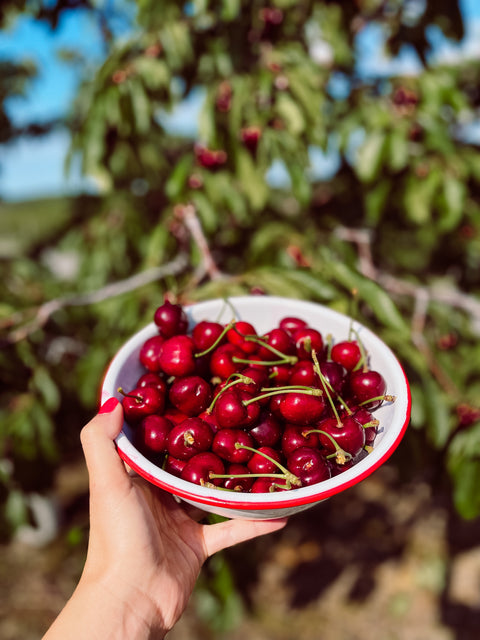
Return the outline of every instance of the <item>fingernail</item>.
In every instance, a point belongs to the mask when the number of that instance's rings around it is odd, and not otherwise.
[[[114,397],[110,397],[107,401],[103,403],[98,412],[100,414],[109,413],[113,411],[119,403],[118,399]]]

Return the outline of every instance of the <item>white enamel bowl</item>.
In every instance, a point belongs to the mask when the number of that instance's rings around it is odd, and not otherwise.
[[[396,401],[384,405],[374,412],[380,424],[373,451],[354,466],[339,475],[315,485],[282,492],[258,494],[230,492],[198,486],[169,474],[144,457],[132,443],[132,430],[126,422],[116,441],[119,454],[127,464],[141,476],[177,497],[206,511],[231,518],[266,519],[289,516],[306,509],[356,484],[368,476],[388,459],[400,443],[410,419],[411,398],[409,385],[401,365],[388,346],[366,327],[354,321],[354,326],[369,355],[371,368],[380,372],[386,380],[387,393],[396,396]],[[232,306],[235,310],[235,319],[249,321],[260,335],[274,328],[284,316],[297,316],[321,332],[324,337],[331,333],[335,341],[347,339],[351,323],[349,317],[315,303],[293,299],[269,296],[247,296],[230,298],[230,306],[220,299],[202,302],[184,307],[192,327],[201,320],[212,320],[227,323],[233,319]],[[138,359],[139,350],[147,338],[157,334],[157,327],[151,323],[128,340],[115,356],[107,370],[101,392],[101,402],[113,396],[120,398],[117,388],[132,389],[144,370]]]

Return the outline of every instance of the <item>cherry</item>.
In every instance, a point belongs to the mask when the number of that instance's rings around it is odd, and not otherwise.
[[[168,435],[167,442],[167,450],[170,455],[180,459],[187,460],[198,453],[207,450],[211,447],[213,439],[213,433],[209,425],[204,421],[196,417],[189,417],[182,422],[174,426]]]
[[[258,445],[274,447],[279,442],[282,432],[282,428],[278,419],[270,412],[264,409],[260,414],[260,415],[255,425],[249,429],[249,433],[254,439]]]
[[[168,390],[167,384],[164,379],[157,374],[152,372],[149,372],[142,375],[138,380],[135,386],[138,388],[149,387],[154,387],[163,394],[166,395]]]
[[[281,457],[277,449],[266,446],[260,446],[247,462],[248,469],[254,474],[273,473],[278,471],[278,467],[270,458],[279,463],[281,462]]]
[[[286,465],[289,471],[299,478],[303,486],[308,486],[329,479],[331,476],[329,465],[318,449],[314,449],[309,447],[301,447],[296,449],[288,456]]]
[[[325,409],[325,402],[322,396],[318,395],[312,395],[305,392],[298,391],[293,393],[285,393],[282,397],[279,407],[280,412],[285,421],[296,424],[305,425],[309,425],[314,423],[320,419]]]
[[[319,365],[322,376],[332,390],[337,394],[341,394],[345,384],[347,372],[343,366],[338,363],[330,361],[323,361]]]
[[[351,416],[346,416],[340,422],[335,418],[327,418],[321,421],[317,426],[318,430],[322,432],[319,435],[320,444],[328,454],[336,454],[337,448],[332,441],[332,438],[340,449],[354,457],[362,450],[365,444],[365,432],[360,422]]]
[[[224,327],[218,322],[212,322],[204,320],[195,325],[192,331],[192,337],[197,352],[201,352],[206,351],[211,348],[220,337],[224,331]]]
[[[258,393],[261,389],[263,387],[267,385],[269,380],[268,374],[265,367],[250,367],[248,366],[242,370],[242,375],[251,379],[251,382],[241,382],[235,387],[239,391],[245,391],[251,394]]]
[[[160,359],[160,355],[164,341],[164,337],[157,335],[147,339],[142,346],[139,353],[139,360],[145,368],[151,372],[157,372],[161,370]]]
[[[135,438],[140,450],[146,453],[166,453],[167,449],[166,445],[167,441],[167,436],[174,426],[171,421],[163,416],[154,414],[145,417],[139,425],[135,433]]]
[[[237,427],[245,423],[248,418],[248,411],[239,392],[234,389],[228,389],[217,398],[214,408],[214,413],[216,421],[220,429],[227,428]]]
[[[278,386],[282,386],[286,385],[290,383],[291,369],[291,365],[285,364],[275,364],[270,367],[270,375],[271,381],[274,385]]]
[[[163,416],[168,419],[175,424],[178,424],[190,416],[180,411],[174,407],[169,407],[163,412]]]
[[[298,358],[302,360],[311,360],[312,349],[318,354],[322,352],[323,348],[323,339],[321,333],[315,329],[306,327],[299,329],[292,335],[295,343],[296,351]]]
[[[241,359],[244,354],[239,348],[232,344],[229,343],[218,347],[212,353],[210,361],[210,371],[213,376],[217,376],[222,379],[227,379],[230,375],[243,369],[244,365],[240,363],[234,362],[233,358],[239,358]]]
[[[180,460],[170,455],[169,454],[166,458],[164,465],[164,470],[169,473],[177,477],[181,477],[181,474],[186,464],[186,460]]]
[[[254,442],[251,436],[247,432],[242,429],[230,429],[226,428],[218,431],[213,438],[212,451],[217,455],[228,462],[241,464],[249,461],[253,454],[251,450],[246,448],[240,448],[236,447],[237,443],[250,448],[253,447]]]
[[[202,412],[209,406],[212,396],[212,390],[209,384],[203,377],[196,376],[187,376],[175,379],[170,387],[169,396],[170,402],[180,411],[190,416],[195,416]]]
[[[262,130],[257,126],[249,126],[241,129],[240,133],[240,137],[242,142],[250,151],[255,152],[262,134]]]
[[[176,335],[186,333],[188,326],[188,319],[181,305],[173,304],[166,300],[162,305],[157,308],[154,314],[154,323],[157,325],[160,335],[166,338],[170,338]]]
[[[136,387],[127,394],[121,389],[117,390],[124,395],[122,402],[123,409],[126,421],[132,424],[140,422],[146,416],[151,414],[163,412],[165,404],[165,395],[153,387],[144,387],[140,388]]]
[[[258,355],[261,359],[269,361],[276,360],[278,359],[278,355],[271,349],[275,349],[276,351],[286,355],[293,355],[295,352],[295,346],[291,337],[286,331],[280,328],[275,328],[262,337],[262,342],[264,342],[272,348],[270,349],[265,346],[261,347],[258,351]]]
[[[228,330],[226,335],[228,342],[238,347],[244,354],[252,354],[256,352],[259,346],[255,342],[246,340],[244,336],[257,336],[256,330],[254,328],[250,323],[243,321],[237,321],[230,330]]]
[[[308,326],[306,322],[300,318],[292,317],[286,317],[281,319],[278,326],[292,336],[295,332]]]
[[[292,385],[300,385],[321,388],[320,380],[315,370],[313,361],[309,360],[301,360],[292,366],[289,383]]]
[[[186,376],[194,373],[195,369],[194,346],[193,340],[190,336],[182,335],[176,335],[165,340],[162,346],[160,357],[160,362],[161,368],[166,374],[176,376]]]
[[[260,477],[255,479],[250,489],[250,493],[269,493],[286,490],[287,487],[283,486],[285,481],[281,478],[276,479],[271,477]]]
[[[360,361],[362,357],[361,351],[357,342],[349,340],[340,342],[332,346],[330,356],[331,360],[341,365],[348,371],[352,371]]]
[[[195,455],[187,461],[181,473],[181,478],[196,484],[207,485],[212,484],[219,487],[222,483],[222,478],[210,478],[210,474],[216,474],[223,475],[225,470],[224,465],[221,459],[211,451],[205,451]]]
[[[281,444],[283,453],[286,457],[296,449],[301,447],[318,448],[319,441],[318,434],[313,432],[308,432],[304,426],[289,424],[287,424],[283,432]]]
[[[226,471],[226,475],[234,476],[225,479],[223,483],[223,487],[234,491],[248,492],[251,488],[255,479],[250,473],[247,467],[241,464],[233,463],[228,465]]]
[[[372,370],[362,371],[364,370],[352,371],[349,377],[349,386],[350,392],[355,401],[371,409],[375,408],[381,405],[386,391],[386,384],[384,378],[379,372]]]

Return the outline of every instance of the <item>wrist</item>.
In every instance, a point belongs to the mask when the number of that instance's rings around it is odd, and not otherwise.
[[[167,631],[164,626],[159,612],[149,596],[145,593],[133,587],[119,576],[109,578],[105,577],[97,580],[82,577],[78,585],[75,595],[82,599],[86,608],[94,607],[97,611],[100,619],[106,619],[112,627],[103,631],[100,637],[105,640],[123,640],[127,638],[131,640],[159,640],[163,639]]]

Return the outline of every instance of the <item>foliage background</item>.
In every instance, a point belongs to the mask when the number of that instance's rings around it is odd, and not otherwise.
[[[431,64],[432,29],[460,42],[465,31],[458,2],[426,2],[247,0],[138,1],[129,39],[116,39],[112,25],[122,7],[100,2],[4,2],[3,28],[25,10],[56,29],[63,13],[82,6],[103,25],[105,60],[97,70],[87,72],[67,122],[52,122],[17,130],[8,117],[8,97],[22,93],[35,74],[33,65],[0,63],[0,142],[43,133],[60,124],[72,131],[72,161],[80,156],[83,171],[97,180],[99,195],[35,203],[0,204],[1,235],[14,243],[0,263],[1,365],[0,462],[1,531],[5,540],[31,516],[30,495],[50,491],[59,465],[79,457],[78,431],[96,407],[99,383],[110,358],[129,335],[149,321],[165,294],[182,302],[253,292],[306,298],[348,313],[356,306],[359,319],[374,329],[398,353],[413,389],[412,425],[394,463],[405,482],[419,476],[447,495],[462,518],[473,519],[480,514],[480,345],[479,261],[480,251],[480,154],[467,133],[478,117],[480,62],[466,59],[453,65]],[[358,39],[372,24],[385,30],[385,51],[394,57],[407,47],[415,50],[422,70],[411,76],[365,75],[359,65]],[[182,101],[199,94],[203,104],[195,136],[174,135],[165,124],[167,117]],[[312,158],[321,151],[336,158],[330,177],[320,180],[312,169]],[[64,51],[65,59],[82,66],[74,51]]]

